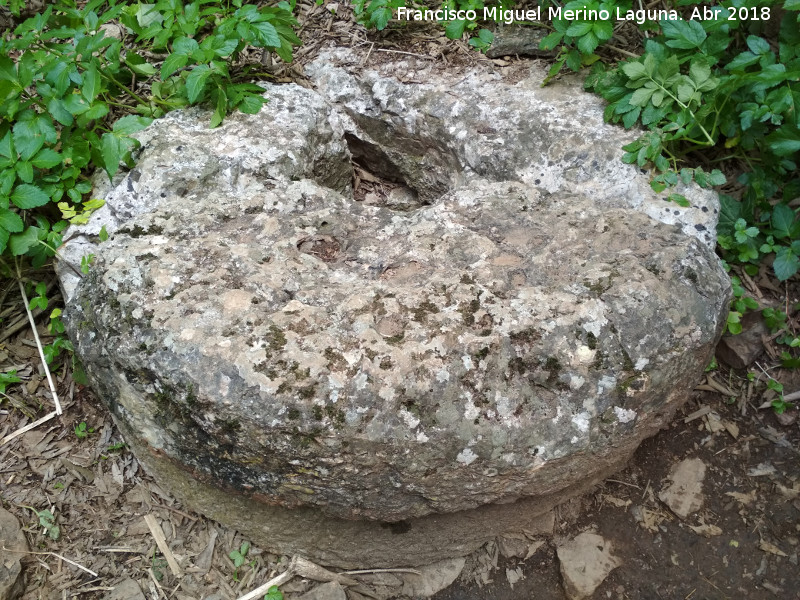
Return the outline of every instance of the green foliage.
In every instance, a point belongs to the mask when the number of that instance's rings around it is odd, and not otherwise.
[[[280,590],[277,586],[271,586],[265,595],[263,600],[284,600],[284,596]]]
[[[17,370],[13,369],[6,372],[0,372],[0,394],[4,394],[8,385],[21,382],[21,379],[17,375]]]
[[[94,429],[87,426],[86,422],[82,422],[77,425],[74,429],[75,434],[78,439],[86,439],[90,434],[94,433]]]
[[[45,263],[61,243],[61,234],[69,223],[85,223],[91,211],[102,205],[102,200],[89,199],[91,170],[101,167],[112,178],[122,164],[132,166],[132,153],[139,144],[131,136],[167,111],[197,103],[209,104],[213,108],[212,127],[220,124],[228,112],[235,109],[256,114],[264,102],[261,87],[241,80],[254,76],[249,67],[234,71],[232,67],[248,45],[276,53],[282,60],[291,61],[293,47],[300,43],[292,28],[298,24],[292,15],[293,2],[260,7],[237,0],[228,2],[160,0],[154,3],[91,0],[57,0],[40,13],[26,20],[0,40],[0,261],[24,256],[35,268]],[[120,39],[109,36],[103,26],[119,22],[126,32]],[[10,7],[16,15],[24,4],[11,0]]]
[[[54,514],[49,510],[38,511],[33,507],[22,505],[23,507],[32,511],[37,517],[39,526],[43,527],[48,537],[52,540],[58,540],[60,536],[60,528],[56,523]]]
[[[631,4],[627,0],[619,3],[574,0],[563,6],[562,17],[553,19],[552,24],[553,31],[541,41],[540,48],[544,50],[559,50],[557,57],[550,69],[544,83],[546,84],[562,70],[565,65],[573,71],[577,71],[598,61],[600,57],[595,52],[598,46],[608,41],[613,37],[617,6],[622,10],[628,10]],[[593,18],[585,18],[594,15],[608,14],[609,19]],[[569,11],[575,11],[576,18],[567,18]]]
[[[800,32],[800,5],[796,2],[730,0],[713,9],[687,2],[685,20],[661,20],[657,35],[646,41],[643,55],[610,67],[597,63],[586,84],[610,102],[605,111],[605,120],[621,123],[624,127],[643,126],[649,130],[639,140],[625,147],[625,162],[654,167],[653,188],[658,193],[680,182],[695,181],[703,187],[723,184],[726,178],[717,169],[707,172],[682,166],[691,159],[691,153],[713,147],[751,167],[739,180],[745,186],[742,200],[723,195],[718,237],[724,260],[743,265],[748,274],[755,274],[759,263],[771,255],[775,276],[783,282],[800,269],[800,222],[788,202],[800,195],[797,161],[800,156]],[[763,23],[777,13],[781,3],[784,10],[776,40],[762,36]],[[667,198],[687,206],[683,197],[673,193]],[[689,19],[697,11],[703,18]]]
[[[239,573],[239,568],[243,566],[247,561],[247,556],[250,550],[250,542],[242,542],[239,548],[234,550],[229,553],[229,557],[233,562],[235,568],[233,577],[234,581],[238,581]],[[255,564],[255,560],[250,565]]]

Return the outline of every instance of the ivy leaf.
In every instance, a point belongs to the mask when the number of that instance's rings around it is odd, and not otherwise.
[[[10,198],[13,203],[19,208],[25,210],[45,205],[50,201],[49,196],[36,186],[27,184],[20,184],[15,189]]]
[[[0,226],[8,232],[15,233],[21,232],[24,228],[24,224],[21,218],[17,213],[7,209],[0,208]]]
[[[206,85],[208,79],[211,74],[211,68],[207,65],[204,64],[195,66],[189,74],[186,81],[186,86],[188,98],[190,103],[195,103],[201,95]]]

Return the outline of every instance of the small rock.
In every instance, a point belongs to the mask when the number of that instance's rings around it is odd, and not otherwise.
[[[132,579],[129,578],[122,581],[114,587],[114,589],[105,596],[103,600],[146,600],[144,595],[138,583]]]
[[[421,203],[416,192],[409,188],[404,186],[393,188],[387,195],[386,204],[388,209],[404,211],[415,209],[420,207]]]
[[[749,313],[743,320],[743,331],[737,335],[724,335],[716,349],[716,356],[730,366],[737,369],[748,368],[764,350],[762,336],[770,334],[760,313]],[[750,318],[750,314],[755,315]]]
[[[20,596],[23,590],[22,569],[20,559],[29,548],[25,537],[16,518],[9,512],[0,507],[0,545],[4,550],[0,558],[0,600],[13,600]]]
[[[338,583],[333,581],[331,582],[327,582],[312,589],[298,598],[298,600],[347,600],[347,597],[343,587]]]
[[[521,567],[518,567],[514,569],[506,569],[506,576],[510,586],[513,588],[514,584],[524,579],[524,575],[523,571]]]
[[[683,460],[674,467],[670,473],[669,478],[673,482],[659,493],[659,499],[663,502],[680,518],[684,519],[701,508],[704,500],[702,489],[706,466],[702,460],[696,458]]]
[[[611,571],[622,564],[620,560],[612,555],[612,543],[601,536],[590,532],[584,532],[573,539],[559,546],[557,550],[564,590],[569,600],[580,600],[590,597]]]
[[[498,539],[498,547],[502,556],[506,558],[522,558],[527,555],[530,543],[525,539],[520,539],[516,537],[502,536]]]
[[[418,569],[422,575],[408,574],[403,574],[404,584],[402,591],[403,594],[414,598],[419,597],[427,598],[452,584],[461,573],[466,562],[464,557],[441,561]]]

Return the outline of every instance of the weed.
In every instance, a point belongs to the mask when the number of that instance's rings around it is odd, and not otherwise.
[[[30,506],[20,505],[32,511],[37,517],[39,526],[43,528],[48,537],[52,540],[58,540],[60,536],[60,527],[55,522],[55,515],[48,509],[39,511]]]
[[[234,550],[229,553],[229,557],[233,562],[235,569],[233,577],[234,581],[238,581],[239,572],[239,568],[243,566],[247,562],[247,558],[250,548],[249,542],[242,542],[239,548]]]
[[[71,223],[83,223],[104,201],[86,198],[91,190],[90,172],[100,167],[112,178],[122,164],[132,165],[131,153],[139,144],[131,136],[168,111],[200,102],[212,106],[211,126],[219,125],[230,110],[257,113],[264,102],[262,88],[248,82],[254,75],[252,68],[237,69],[235,76],[230,69],[248,45],[272,52],[288,63],[292,57],[292,48],[301,42],[291,30],[297,23],[293,16],[294,3],[283,1],[274,6],[259,7],[236,0],[219,4],[200,0],[188,3],[160,0],[151,3],[92,0],[79,3],[72,0],[56,0],[36,15],[19,24],[0,41],[0,253],[0,260],[23,256],[36,267],[43,265],[61,243],[63,230]],[[128,32],[122,39],[106,36],[103,24],[119,21]],[[2,0],[12,13],[24,4],[16,0]],[[61,218],[53,221],[49,204],[56,204]],[[135,39],[136,48],[125,44]]]
[[[280,590],[277,586],[271,586],[267,591],[263,599],[264,600],[284,600],[284,596]]]
[[[87,426],[86,422],[82,422],[74,427],[74,432],[77,438],[81,440],[87,438],[90,434],[94,433],[94,429]]]

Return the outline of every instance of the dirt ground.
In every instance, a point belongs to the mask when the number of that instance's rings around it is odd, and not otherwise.
[[[458,580],[434,596],[435,600],[563,600],[565,595],[557,548],[582,532],[593,531],[606,540],[618,564],[590,597],[596,599],[800,599],[798,552],[800,541],[800,434],[794,409],[779,421],[764,395],[763,373],[774,363],[769,356],[750,368],[757,380],[727,369],[712,370],[671,426],[643,444],[628,468],[591,492],[556,509],[553,536],[541,538],[518,532],[490,543],[469,557]],[[74,381],[67,365],[54,373],[64,413],[4,444],[4,437],[53,410],[53,402],[14,282],[3,282],[0,294],[0,372],[16,369],[22,381],[0,394],[0,496],[2,507],[20,520],[31,551],[23,555],[24,599],[107,598],[116,587],[117,598],[234,600],[285,570],[292,559],[249,546],[242,536],[182,507],[149,477],[125,446],[100,399]],[[301,7],[304,41],[295,65],[275,68],[277,81],[298,80],[302,66],[326,44],[350,46],[368,61],[386,60],[392,52],[421,54],[444,63],[468,65],[487,60],[460,43],[444,39],[440,29],[368,35],[331,3]],[[665,498],[676,467],[689,458],[704,474],[691,494],[695,509],[681,519]],[[385,572],[349,575],[359,584],[346,586],[348,599],[404,597],[401,575]],[[317,592],[328,575],[305,572],[280,586],[287,600],[309,593],[319,600],[340,597]],[[796,290],[769,284],[763,290],[777,303],[791,307],[798,300]],[[510,57],[493,63],[510,73],[525,67],[526,61]],[[769,371],[784,382],[788,392],[800,388],[800,381],[781,371]],[[45,343],[49,340],[43,314],[36,323]],[[137,584],[124,593],[117,587],[127,579]],[[758,297],[762,280],[747,289]],[[51,511],[58,531],[47,521],[46,510]],[[8,561],[12,553],[2,549],[1,559]],[[51,278],[51,298],[58,294]]]

